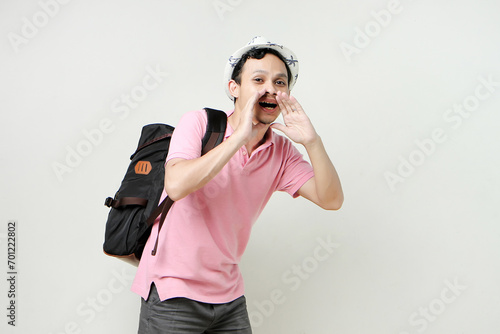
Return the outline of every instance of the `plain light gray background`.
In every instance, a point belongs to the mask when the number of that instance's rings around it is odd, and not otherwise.
[[[144,123],[161,122],[175,125],[183,113],[206,106],[227,109],[232,107],[222,88],[222,72],[228,56],[258,34],[294,49],[300,60],[300,77],[293,92],[312,120],[340,174],[345,193],[345,204],[339,212],[325,212],[303,199],[294,200],[284,194],[276,194],[256,224],[251,242],[241,265],[246,281],[248,305],[255,333],[341,334],[470,333],[495,334],[500,330],[500,265],[499,188],[500,26],[498,1],[431,1],[427,0],[327,1],[202,0],[198,1],[149,0],[67,1],[59,0],[22,1],[4,0],[0,3],[1,172],[0,261],[5,278],[0,279],[1,331],[5,333],[136,333],[140,299],[129,290],[135,269],[101,253],[107,210],[102,201],[117,190]],[[17,219],[17,327],[7,326],[7,221]]]

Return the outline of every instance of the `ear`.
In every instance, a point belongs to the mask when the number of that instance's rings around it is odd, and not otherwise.
[[[235,82],[234,80],[230,80],[228,83],[229,91],[231,95],[235,98],[237,98],[239,97],[240,89],[240,85]]]

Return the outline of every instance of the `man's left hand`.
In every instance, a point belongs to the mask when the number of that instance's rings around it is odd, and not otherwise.
[[[314,142],[318,137],[318,136],[309,118],[305,113],[302,107],[294,97],[282,92],[278,92],[276,99],[280,108],[283,117],[284,125],[279,123],[274,123],[270,126],[275,129],[279,130],[296,143],[306,146]]]

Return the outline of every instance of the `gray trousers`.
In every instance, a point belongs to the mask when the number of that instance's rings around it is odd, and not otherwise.
[[[246,298],[243,296],[231,302],[223,304],[209,304],[199,302],[185,298],[176,298],[160,301],[156,288],[153,283],[147,302],[143,298],[142,300],[138,334],[181,334],[187,333],[198,334],[226,333],[239,334],[251,334],[252,332],[246,306]]]

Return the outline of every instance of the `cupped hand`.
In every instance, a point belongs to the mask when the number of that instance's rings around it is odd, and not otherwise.
[[[282,132],[293,141],[299,144],[307,145],[315,141],[318,137],[318,136],[310,120],[297,100],[293,97],[283,92],[278,92],[276,99],[280,108],[284,123],[285,124],[273,123],[271,127]]]

